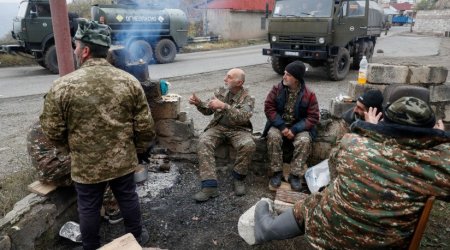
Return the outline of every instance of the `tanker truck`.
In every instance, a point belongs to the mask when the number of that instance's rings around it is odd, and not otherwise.
[[[161,8],[153,4],[138,4],[137,1],[119,1],[118,4],[104,5],[93,5],[91,8],[91,19],[95,21],[109,25],[112,30],[112,44],[125,46],[128,50],[130,55],[130,60],[135,61],[141,59],[149,63],[155,61],[160,64],[173,62],[179,49],[187,44],[187,40],[188,24],[186,15],[182,10]]]
[[[350,68],[359,69],[359,63],[364,55],[370,63],[372,58],[377,37],[381,34],[383,27],[383,12],[376,2],[365,0],[276,0],[268,26],[268,37],[270,48],[263,48],[263,55],[270,56],[273,70],[279,74],[284,74],[285,66],[296,59],[307,63],[312,67],[324,66],[330,79],[335,81],[344,79],[347,75]],[[268,8],[266,8],[266,17],[268,17]]]

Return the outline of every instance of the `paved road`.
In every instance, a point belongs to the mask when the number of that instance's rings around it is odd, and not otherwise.
[[[268,44],[213,51],[181,54],[177,55],[175,62],[170,64],[150,65],[149,68],[151,79],[176,77],[214,71],[219,70],[253,65],[264,64],[268,62],[268,57],[262,56],[261,51],[263,47],[268,47]],[[0,68],[0,98],[14,97],[32,95],[45,93],[50,87],[53,80],[59,76],[47,74],[49,72],[38,66],[25,67]],[[408,33],[397,34],[408,31],[409,27],[394,27],[387,36],[382,35],[379,39],[376,45],[376,50],[383,50],[385,53],[378,53],[373,56],[378,57],[398,57],[417,56],[434,55],[438,53],[440,38],[412,35]]]

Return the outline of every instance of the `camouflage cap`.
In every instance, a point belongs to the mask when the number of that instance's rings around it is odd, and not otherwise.
[[[384,115],[384,119],[389,122],[405,125],[413,126],[418,127],[427,127],[429,128],[435,126],[435,116],[433,111],[427,102],[415,97],[406,96],[400,98],[391,104],[386,107]]]
[[[111,30],[109,26],[85,19],[81,18],[78,21],[78,28],[76,33],[74,37],[75,40],[79,40],[83,42],[97,45],[106,47],[110,47],[111,43]]]

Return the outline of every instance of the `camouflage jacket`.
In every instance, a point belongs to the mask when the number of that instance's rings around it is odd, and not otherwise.
[[[321,193],[308,197],[303,204],[297,203],[294,208],[294,212],[297,219],[305,222],[305,234],[308,241],[315,247],[325,249],[399,249],[407,247],[428,196],[434,196],[438,199],[450,199],[450,138],[442,131],[434,129],[418,128],[392,124],[384,124],[374,125],[362,121],[358,121],[353,124],[352,128],[355,133],[346,134],[335,152],[330,158],[338,172],[337,178]]]
[[[141,84],[131,75],[110,65],[105,59],[92,58],[88,60],[77,70],[56,80],[47,94],[45,99],[43,112],[40,117],[42,128],[47,137],[59,147],[65,146],[70,150],[71,160],[71,175],[73,180],[79,183],[89,184],[107,181],[133,172],[138,163],[136,152],[143,152],[149,145],[155,134],[153,120]]]
[[[207,106],[208,101],[200,103],[197,108],[202,114],[206,115],[210,115],[214,114],[213,118],[205,129],[206,130],[219,124],[219,123],[226,126],[230,128],[239,129],[248,131],[252,131],[252,125],[250,121],[254,107],[254,100],[248,93],[248,89],[242,89],[236,94],[231,98],[231,93],[224,88],[220,87],[214,94],[216,98],[230,105],[230,108],[226,110],[218,110],[214,111]]]

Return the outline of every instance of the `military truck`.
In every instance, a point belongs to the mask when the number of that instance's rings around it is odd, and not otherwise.
[[[187,39],[188,25],[187,18],[184,12],[178,9],[170,9],[162,8],[150,2],[146,4],[140,4],[136,1],[118,1],[119,4],[105,5],[95,5],[91,7],[91,19],[109,25],[112,30],[112,40],[113,44],[122,45],[129,49],[131,60],[141,59],[149,63],[154,59],[157,63],[168,63],[173,62],[179,49],[187,44]]]
[[[373,55],[377,37],[381,34],[383,27],[383,12],[376,2],[365,0],[276,0],[273,11],[268,21],[268,39],[271,47],[263,49],[263,55],[271,56],[272,69],[279,74],[283,74],[285,66],[295,60],[300,60],[314,67],[325,66],[330,80],[343,80],[347,75],[350,68],[359,69],[359,63],[364,55],[370,63]],[[265,14],[268,18],[268,10]]]
[[[52,24],[49,1],[47,0],[22,0],[19,5],[19,10],[17,16],[14,18],[13,23],[12,37],[17,41],[17,44],[2,46],[2,51],[7,53],[16,52],[20,52],[34,56],[38,64],[54,73],[58,73],[58,67],[55,43]],[[77,26],[76,20],[79,16],[74,13],[69,13],[69,20],[70,32],[72,36],[75,34]]]

